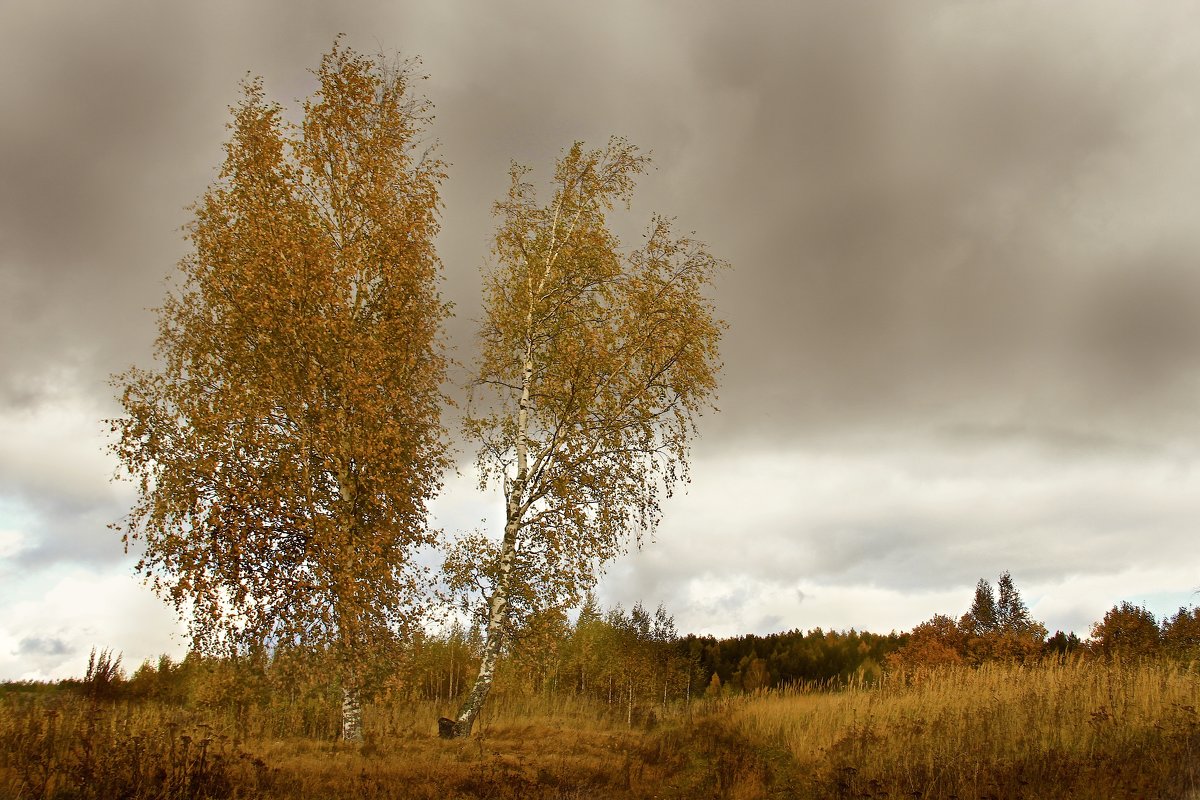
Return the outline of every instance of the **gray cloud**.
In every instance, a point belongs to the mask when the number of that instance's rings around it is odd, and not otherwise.
[[[12,570],[40,570],[59,564],[79,563],[96,567],[126,565],[129,561],[120,542],[120,534],[108,528],[109,524],[119,521],[127,510],[112,502],[100,506],[75,510],[58,508],[48,504],[32,507],[29,512],[32,523],[28,531],[30,539],[8,559]],[[0,576],[11,571],[0,567]]]
[[[1144,169],[1165,174],[1174,168],[1167,154],[1148,151],[1133,121],[1159,120],[1173,88],[1140,82],[1135,59],[1155,57],[1121,50],[1076,49],[1082,38],[1053,17],[1034,40],[1026,39],[1031,20],[1007,30],[1003,19],[982,47],[968,25],[948,34],[946,19],[963,7],[931,6],[926,16],[899,9],[864,20],[845,3],[784,20],[732,14],[719,20],[696,53],[702,74],[733,85],[746,112],[741,120],[714,128],[711,151],[686,172],[698,183],[692,197],[721,197],[705,227],[716,230],[739,269],[723,299],[733,322],[725,407],[735,413],[718,422],[723,428],[739,425],[736,410],[754,408],[771,438],[789,430],[802,434],[843,426],[920,424],[944,416],[1074,417],[1078,402],[1102,388],[1096,366],[1057,342],[1076,338],[1083,349],[1109,353],[1095,326],[1069,330],[1072,317],[1108,318],[1095,287],[1112,255],[1098,250],[1098,235],[1080,222],[1082,215],[1107,213],[1111,225],[1123,221],[1105,197],[1124,189],[1109,165],[1137,158]],[[1182,399],[1149,375],[1119,397],[1124,424],[1138,426],[1140,416]],[[1156,376],[1196,369],[1188,350],[1156,350],[1166,362]],[[1150,297],[1125,294],[1112,298],[1130,313],[1158,316]],[[1123,242],[1133,266],[1158,244],[1155,236]],[[728,167],[719,177],[699,164],[720,162]],[[1104,24],[1085,18],[1078,27],[1090,34]],[[722,49],[718,43],[738,40],[756,45]],[[1179,340],[1182,330],[1161,331]]]
[[[73,646],[58,637],[26,637],[19,642],[18,647],[14,654],[22,656],[59,656],[67,654],[73,650]]]
[[[1114,31],[1127,23],[1146,38],[1170,20],[1024,6],[1012,14],[978,4],[938,3],[866,13],[842,3],[814,3],[749,15],[731,7],[623,6],[589,11],[528,3],[492,17],[453,3],[441,10],[343,11],[319,2],[283,7],[144,7],[118,2],[78,15],[52,3],[23,7],[26,34],[7,43],[5,105],[16,110],[3,134],[4,160],[0,268],[6,289],[5,394],[11,404],[38,398],[38,372],[63,361],[82,367],[90,386],[131,360],[145,361],[152,328],[144,309],[161,298],[161,278],[183,251],[177,228],[219,162],[225,110],[244,71],[265,73],[272,94],[287,102],[307,92],[306,72],[340,29],[360,48],[392,47],[423,55],[439,117],[433,131],[454,168],[446,190],[446,292],[460,310],[450,333],[469,362],[478,279],[508,158],[545,168],[569,141],[626,134],[658,153],[661,170],[645,180],[637,208],[676,214],[736,267],[720,287],[720,307],[730,320],[723,414],[710,425],[712,436],[808,436],[842,426],[977,422],[980,417],[1060,422],[1091,394],[1112,398],[1107,423],[1129,426],[1181,403],[1179,378],[1197,367],[1188,290],[1196,280],[1196,239],[1183,216],[1158,289],[1140,285],[1146,262],[1166,259],[1158,231],[1132,230],[1117,255],[1103,247],[1156,203],[1168,204],[1175,169],[1196,169],[1196,148],[1185,158],[1157,149],[1176,96],[1200,71],[1176,37],[1140,50]],[[1136,179],[1147,193],[1135,203],[1112,201]],[[1163,51],[1181,58],[1168,69]]]
[[[660,538],[661,557],[628,581],[648,599],[722,565],[795,593],[797,575],[910,589],[971,583],[998,559],[1039,579],[1120,571],[1130,536],[1177,547],[1192,508],[1183,500],[1200,440],[1194,397],[1200,366],[1200,240],[1192,218],[1200,172],[1200,131],[1192,111],[1200,64],[1189,4],[1164,2],[1150,10],[1103,2],[1080,4],[930,2],[871,8],[840,2],[761,5],[615,3],[586,8],[558,3],[337,5],[332,3],[81,4],[50,1],[9,4],[0,34],[0,411],[9,432],[29,428],[45,445],[0,448],[0,495],[28,509],[38,532],[17,557],[29,569],[59,560],[103,561],[101,526],[121,505],[103,486],[107,472],[53,433],[56,422],[38,411],[71,397],[78,414],[112,414],[108,374],[148,360],[163,278],[185,251],[178,228],[219,165],[227,111],[244,73],[263,74],[270,95],[288,104],[311,90],[310,69],[340,31],[355,48],[421,55],[438,116],[431,131],[451,165],[440,250],[446,266],[445,294],[458,308],[449,332],[460,359],[469,363],[483,260],[510,158],[531,163],[542,176],[570,141],[622,134],[654,152],[658,169],[646,177],[621,234],[633,239],[651,209],[673,215],[735,266],[716,287],[717,305],[730,324],[720,414],[703,420],[702,462],[725,478],[740,458],[825,459],[856,474],[821,495],[816,469],[753,517],[755,527],[706,532],[714,512],[679,512]],[[873,452],[888,453],[911,497],[881,495],[870,467]],[[1127,495],[1124,471],[1151,474],[1165,465],[1186,477]],[[997,474],[981,474],[967,494],[938,493],[958,473],[995,461]],[[733,534],[759,548],[731,564],[726,539]],[[722,505],[742,503],[718,479],[708,492]],[[928,470],[896,454],[937,452]],[[987,507],[989,493],[1009,498],[1012,507]]]
[[[1081,459],[1075,451],[1047,451],[1039,441],[975,444],[966,454],[911,438],[867,447],[701,461],[690,496],[672,501],[656,542],[614,564],[605,583],[605,598],[665,603],[693,628],[711,624],[706,618],[727,619],[735,609],[754,608],[768,594],[776,611],[788,610],[793,625],[828,626],[831,607],[821,598],[835,596],[858,615],[849,624],[908,627],[935,612],[960,612],[955,606],[916,604],[903,622],[870,623],[894,613],[896,599],[933,594],[932,600],[968,603],[975,581],[1010,569],[1031,600],[1041,597],[1057,616],[1052,624],[1084,633],[1116,600],[1160,591],[1158,614],[1186,601],[1196,579],[1186,560],[1200,508],[1200,486],[1192,458],[1155,451],[1100,458],[1092,446]],[[888,607],[877,605],[881,591],[892,598]]]

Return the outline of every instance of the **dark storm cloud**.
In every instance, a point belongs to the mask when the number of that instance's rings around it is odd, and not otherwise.
[[[751,421],[737,411],[753,408],[765,435],[810,434],[846,425],[925,425],[999,416],[1050,423],[1078,417],[1081,402],[1103,391],[1117,423],[1138,427],[1139,418],[1183,403],[1176,381],[1197,369],[1191,311],[1197,293],[1185,291],[1197,275],[1197,242],[1186,221],[1177,232],[1189,256],[1155,277],[1156,286],[1126,292],[1122,285],[1139,283],[1158,238],[1135,229],[1122,245],[1128,263],[1114,266],[1097,244],[1117,232],[1089,230],[1086,214],[1103,215],[1110,229],[1137,221],[1105,196],[1126,189],[1113,165],[1138,160],[1137,172],[1168,176],[1182,165],[1150,148],[1175,90],[1195,74],[1162,75],[1151,69],[1161,55],[1106,36],[1103,22],[1024,7],[1025,19],[979,3],[892,7],[866,14],[855,4],[802,4],[789,14],[720,14],[692,48],[696,66],[732,112],[714,121],[705,147],[686,168],[694,197],[706,197],[703,226],[739,268],[720,299],[731,319],[723,430]],[[1171,198],[1147,196],[1137,202],[1168,206]],[[1115,375],[1129,380],[1122,388],[1105,379]]]
[[[219,162],[226,110],[245,71],[265,74],[272,95],[288,103],[309,91],[306,73],[339,30],[360,50],[391,49],[422,55],[438,117],[433,132],[452,164],[442,249],[447,266],[447,295],[459,308],[450,332],[468,362],[480,267],[492,226],[490,204],[503,190],[507,160],[529,161],[544,174],[559,150],[577,137],[598,143],[611,133],[625,134],[655,152],[661,170],[645,178],[637,208],[674,214],[736,267],[720,286],[719,308],[731,321],[722,414],[711,427],[713,435],[811,435],[849,425],[960,425],[1021,414],[1059,423],[1085,398],[1104,390],[1115,424],[1171,407],[1196,363],[1192,308],[1182,291],[1195,283],[1197,238],[1181,228],[1177,257],[1155,288],[1122,289],[1140,281],[1143,260],[1160,258],[1158,236],[1141,231],[1122,242],[1123,258],[1089,247],[1089,216],[1103,218],[1108,240],[1128,221],[1128,206],[1103,201],[1135,177],[1184,169],[1153,149],[1171,94],[1195,78],[1189,62],[1169,66],[1174,38],[1149,40],[1170,17],[1134,19],[1127,38],[1112,35],[1121,19],[1036,6],[948,3],[876,7],[822,2],[764,7],[756,14],[732,6],[516,4],[494,14],[466,6],[340,9],[320,3],[243,6],[25,4],[6,38],[5,122],[0,180],[0,278],[4,287],[4,394],[8,402],[31,402],[46,365],[68,361],[93,383],[132,360],[145,360],[152,328],[144,309],[161,299],[161,278],[184,251],[177,228]],[[1113,391],[1113,376],[1136,375],[1136,391]],[[1143,204],[1169,201],[1151,179]]]
[[[185,66],[200,46],[171,50],[143,31],[121,29],[134,16],[113,8],[77,7],[66,19],[47,5],[28,12],[18,29],[8,25],[2,62],[9,79],[2,84],[6,111],[0,142],[4,156],[0,173],[0,270],[6,290],[0,300],[0,333],[5,343],[2,356],[3,403],[29,406],[46,395],[48,377],[64,365],[85,368],[85,380],[95,380],[134,353],[145,353],[142,308],[157,302],[165,269],[181,253],[176,230],[184,220],[177,203],[161,203],[179,177],[170,142],[185,143],[197,118],[186,113],[191,85]],[[96,358],[104,360],[99,370],[92,370]],[[189,161],[186,144],[179,155]]]
[[[184,251],[180,228],[187,220],[186,206],[196,199],[219,167],[227,105],[237,100],[237,83],[247,72],[295,74],[294,80],[275,82],[286,102],[301,94],[306,68],[332,39],[337,27],[299,3],[274,16],[225,2],[204,5],[127,2],[84,4],[51,2],[10,4],[4,14],[0,67],[4,72],[0,95],[5,112],[0,131],[0,334],[0,404],[27,406],[46,396],[46,373],[67,364],[93,393],[108,374],[147,357],[153,321],[144,311],[162,300],[163,280]],[[294,35],[308,24],[313,26],[307,35]]]
[[[654,152],[658,170],[644,177],[623,235],[634,241],[650,209],[675,216],[735,267],[717,286],[717,306],[730,323],[720,415],[703,420],[705,451],[713,464],[729,453],[793,448],[869,453],[877,435],[935,437],[947,453],[978,453],[1003,443],[1032,442],[1048,468],[1092,454],[1147,458],[1172,443],[1198,441],[1192,400],[1199,363],[1200,242],[1191,212],[1200,175],[1200,137],[1191,96],[1200,76],[1186,5],[1156,4],[1153,11],[1126,11],[1118,4],[923,3],[919,4],[512,4],[146,3],[10,3],[0,22],[0,410],[15,414],[62,395],[83,397],[99,418],[113,404],[104,377],[132,362],[146,364],[164,277],[185,250],[178,228],[220,163],[227,109],[245,72],[263,74],[269,95],[287,105],[311,91],[311,69],[339,31],[359,50],[421,55],[437,117],[431,132],[451,165],[440,251],[446,266],[445,295],[457,305],[450,331],[460,359],[469,363],[479,280],[509,159],[530,163],[543,178],[561,149],[577,138],[597,145],[617,133]],[[893,568],[907,580],[975,580],[976,564],[951,565],[956,522],[970,514],[973,497],[887,507],[860,519],[805,518],[783,507],[760,535],[782,554],[800,537],[817,536],[816,547],[754,567],[855,578]],[[43,521],[24,559],[41,563],[86,551],[77,537],[112,507],[102,492],[60,504],[52,481],[30,478],[30,449],[0,458],[4,487]],[[694,549],[699,562],[670,556],[654,576],[664,582],[724,562],[716,537]],[[857,500],[873,487],[851,480],[828,504]],[[1035,497],[1031,508],[1064,516]]]
[[[840,438],[848,431],[919,429],[939,435],[1019,429],[1028,437],[1103,447],[1111,439],[1162,441],[1169,426],[1186,423],[1188,375],[1198,366],[1186,324],[1191,303],[1183,292],[1123,292],[1161,248],[1161,232],[1139,224],[1139,217],[1172,205],[1171,188],[1200,165],[1159,150],[1161,136],[1178,123],[1173,101],[1199,71],[1183,39],[1169,34],[1179,13],[1166,5],[1158,18],[1042,7],[947,3],[869,9],[847,3],[806,3],[753,14],[727,6],[658,6],[602,12],[528,5],[500,20],[467,19],[426,62],[445,67],[439,104],[441,134],[455,168],[447,193],[449,292],[460,308],[452,329],[467,359],[477,290],[472,271],[492,227],[486,209],[503,188],[501,164],[510,156],[544,170],[565,141],[623,133],[654,150],[660,170],[643,180],[635,211],[653,208],[676,216],[735,266],[718,288],[718,306],[730,322],[721,415],[705,422],[706,437],[727,441]],[[1158,320],[1156,328],[1112,348],[1118,319]],[[1178,217],[1174,233],[1182,255],[1200,250],[1187,218]],[[1196,269],[1185,261],[1166,282],[1188,281]],[[1172,326],[1163,323],[1156,303],[1170,299]]]

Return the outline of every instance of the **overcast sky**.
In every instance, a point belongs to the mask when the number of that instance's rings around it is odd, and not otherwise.
[[[132,562],[107,526],[130,507],[131,488],[114,483],[103,419],[117,412],[108,375],[151,360],[155,306],[186,247],[179,228],[220,165],[228,111],[247,72],[263,76],[269,96],[291,106],[314,87],[309,73],[340,31],[354,49],[421,57],[442,155],[451,163],[440,244],[457,357],[469,363],[482,266],[510,159],[530,164],[543,176],[566,145],[623,135],[652,153],[658,168],[643,179],[623,231],[636,232],[655,210],[674,217],[734,266],[714,290],[728,328],[719,414],[703,419],[689,492],[670,501],[655,542],[613,565],[600,587],[604,604],[665,604],[683,631],[724,635],[801,628],[907,629],[935,613],[965,612],[976,580],[1009,570],[1038,620],[1082,634],[1118,600],[1144,603],[1159,616],[1195,601],[1200,487],[1200,7],[1194,3],[1020,2],[607,2],[156,2],[9,0],[0,3],[0,679],[78,675],[92,645],[122,650],[127,664],[184,647],[170,612],[132,576]],[[479,495],[467,473],[451,480],[435,508],[439,524],[468,528],[498,517],[498,499]]]

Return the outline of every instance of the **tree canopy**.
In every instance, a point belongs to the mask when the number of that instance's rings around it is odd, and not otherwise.
[[[488,650],[477,691],[459,716],[460,732],[467,731],[487,691],[489,669],[506,631],[520,614],[575,601],[596,581],[600,567],[659,522],[662,498],[688,475],[688,455],[698,416],[711,405],[719,368],[718,344],[723,326],[703,292],[723,265],[698,240],[675,234],[668,219],[653,217],[641,247],[624,253],[605,216],[618,204],[627,204],[637,176],[645,170],[649,159],[628,142],[614,137],[604,149],[588,150],[577,142],[556,163],[552,200],[541,205],[524,167],[513,165],[509,193],[494,209],[499,219],[492,267],[485,275],[481,349],[472,401],[464,426],[467,438],[479,444],[477,462],[483,485],[495,481],[505,493],[506,522],[499,542],[482,535],[465,538],[446,561],[451,585],[461,589],[478,586],[486,597]]]
[[[123,527],[125,542],[141,548],[137,569],[190,620],[195,645],[206,651],[266,642],[328,646],[362,656],[414,623],[426,580],[410,559],[416,549],[435,542],[426,525],[426,505],[439,488],[447,460],[440,418],[445,361],[439,336],[447,310],[438,293],[439,262],[434,248],[444,164],[422,143],[429,105],[411,92],[411,70],[367,59],[336,43],[315,72],[320,87],[304,104],[301,124],[288,124],[281,106],[266,99],[261,79],[245,82],[218,178],[197,204],[187,234],[192,250],[180,265],[182,277],[158,311],[157,365],[116,376],[125,415],[110,422],[117,437],[113,449],[139,493]]]
[[[939,614],[914,628],[904,646],[888,656],[889,665],[901,669],[909,669],[961,663],[977,664],[994,660],[1025,662],[1040,658],[1047,650],[1047,630],[1043,624],[1033,619],[1009,572],[1001,573],[995,592],[988,581],[981,578],[977,583],[970,609],[956,622],[950,617]],[[1062,652],[1079,645],[1078,638],[1072,643],[1059,631],[1060,640],[1052,649]]]

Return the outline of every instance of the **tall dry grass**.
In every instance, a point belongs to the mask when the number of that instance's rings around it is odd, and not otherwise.
[[[333,797],[452,798],[785,798],[1186,798],[1200,786],[1200,673],[1192,665],[1158,662],[1115,664],[1094,661],[1032,667],[989,665],[976,669],[963,667],[840,687],[806,687],[646,709],[630,727],[623,709],[568,695],[499,693],[478,723],[473,739],[445,742],[436,737],[436,718],[452,710],[446,703],[377,702],[365,710],[367,742],[354,746],[310,733],[326,726],[304,702],[287,714],[277,705],[227,707],[104,699],[68,692],[0,693],[0,798],[107,798],[192,800],[246,798],[302,800]]]
[[[852,684],[839,691],[792,690],[727,703],[721,713],[734,728],[764,746],[777,745],[792,759],[797,774],[808,775],[814,796],[943,798],[1182,797],[1200,788],[1200,672],[1192,665],[1168,662],[1113,663],[1079,660],[1072,663],[1029,666],[996,664],[941,669],[908,676],[888,676],[877,685]]]
[[[0,693],[0,799],[75,800],[207,800],[214,797],[313,800],[337,797],[408,798],[510,798],[630,797],[630,773],[646,728],[629,729],[624,709],[608,709],[592,700],[500,693],[481,716],[471,740],[447,742],[437,738],[437,718],[453,710],[447,702],[374,703],[364,709],[366,741],[351,745],[328,736],[311,736],[315,715],[311,703],[298,703],[290,713],[269,706],[183,706],[158,702],[100,699],[73,691],[45,689],[41,691]]]

